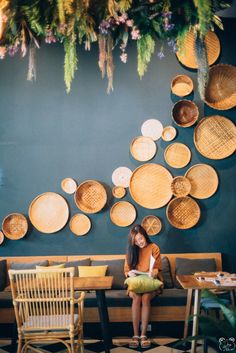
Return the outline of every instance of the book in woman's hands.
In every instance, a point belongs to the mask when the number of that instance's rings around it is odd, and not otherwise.
[[[138,271],[138,270],[133,269],[132,272],[139,275],[147,275],[148,277],[149,273],[149,272]]]
[[[149,273],[153,272],[152,271],[154,266],[155,260],[155,259],[151,254],[150,259],[149,272],[146,272],[135,270],[136,269],[132,270],[133,273],[141,275],[147,275],[148,277]]]

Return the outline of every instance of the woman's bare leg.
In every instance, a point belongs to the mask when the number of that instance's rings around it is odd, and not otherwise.
[[[129,295],[132,299],[132,320],[133,326],[134,336],[139,336],[139,328],[141,315],[141,311],[142,295],[134,293],[135,292],[129,292]]]
[[[142,327],[141,332],[141,336],[146,336],[147,328],[149,321],[150,317],[151,299],[157,294],[153,293],[144,293],[142,296],[142,302],[141,319]]]

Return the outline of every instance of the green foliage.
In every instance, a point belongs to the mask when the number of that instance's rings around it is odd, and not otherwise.
[[[205,37],[201,37],[199,32],[196,33],[195,42],[195,49],[198,66],[198,89],[201,99],[204,100],[205,96],[205,90],[208,82],[209,72],[208,60],[207,55],[207,51],[204,39],[205,39]]]
[[[151,35],[147,34],[143,36],[137,41],[138,61],[138,68],[137,66],[138,73],[140,77],[141,78],[147,70],[148,63],[150,62],[152,54],[154,53],[155,47],[155,41],[152,37]]]
[[[64,42],[65,57],[64,60],[64,80],[66,85],[66,89],[67,93],[69,93],[71,88],[71,84],[75,74],[75,72],[77,69],[77,65],[78,59],[77,61],[76,44],[75,37],[74,35],[70,38],[66,38]]]
[[[201,36],[204,36],[210,28],[212,20],[213,20],[212,1],[210,0],[194,0],[194,3],[196,7],[197,11],[197,15],[198,19],[197,18],[198,29]]]

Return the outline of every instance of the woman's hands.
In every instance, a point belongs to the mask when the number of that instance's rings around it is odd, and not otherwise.
[[[157,278],[158,270],[159,269],[153,269],[151,272],[150,270],[148,275],[150,276],[148,277]]]
[[[128,272],[128,276],[131,277],[135,277],[136,275],[133,270],[131,270]]]

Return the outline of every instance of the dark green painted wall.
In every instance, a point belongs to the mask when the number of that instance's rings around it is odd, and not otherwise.
[[[196,86],[196,72],[184,69],[176,59],[174,54],[165,49],[166,57],[161,62],[155,55],[144,78],[140,81],[136,72],[136,51],[135,44],[129,51],[128,64],[122,64],[119,60],[119,51],[116,50],[114,90],[110,95],[106,94],[106,80],[102,80],[97,65],[97,49],[94,45],[91,52],[79,51],[79,68],[70,94],[66,95],[63,80],[63,48],[59,45],[43,45],[37,54],[37,80],[34,84],[26,81],[27,60],[18,57],[4,59],[0,64],[0,222],[8,213],[17,212],[27,214],[30,202],[38,195],[47,191],[54,191],[63,195],[69,202],[71,216],[79,211],[75,205],[72,196],[64,194],[60,187],[61,179],[70,176],[81,182],[87,179],[97,179],[112,187],[111,176],[114,169],[120,166],[127,166],[133,170],[140,164],[131,157],[129,151],[129,144],[134,137],[140,135],[140,128],[143,121],[151,117],[160,119],[164,125],[172,124],[171,113],[173,102],[170,92],[170,81],[176,74],[185,73],[191,76]],[[165,214],[166,207],[152,211],[135,205],[138,213],[137,223],[147,214],[156,214],[162,219],[163,227],[161,234],[153,238],[154,242],[158,243],[163,253],[184,252],[213,252],[218,251],[223,253],[225,269],[236,271],[236,262],[234,256],[236,247],[235,216],[235,156],[219,161],[213,161],[205,158],[196,151],[193,142],[193,128],[178,128],[177,141],[186,143],[191,148],[192,156],[191,164],[181,170],[168,167],[163,160],[163,152],[168,143],[158,140],[158,153],[152,162],[164,164],[175,176],[183,175],[190,166],[197,163],[208,163],[216,168],[220,179],[219,191],[209,199],[199,201],[201,209],[201,220],[196,227],[183,231],[174,228],[168,224]],[[6,240],[0,248],[0,256],[74,254],[96,254],[123,253],[126,247],[128,228],[119,228],[112,224],[109,217],[109,206],[102,213],[91,215],[92,229],[87,236],[78,238],[70,232],[68,224],[59,233],[48,235],[42,234],[32,228],[24,239],[17,241]],[[225,23],[225,32],[220,33],[222,52],[218,62],[236,64],[235,34],[236,28],[236,21],[228,19]],[[217,113],[212,109],[202,104],[195,88],[194,101],[199,105],[201,117]],[[235,120],[235,109],[219,113]],[[110,207],[116,200],[109,200]],[[126,199],[131,200],[129,194]]]

